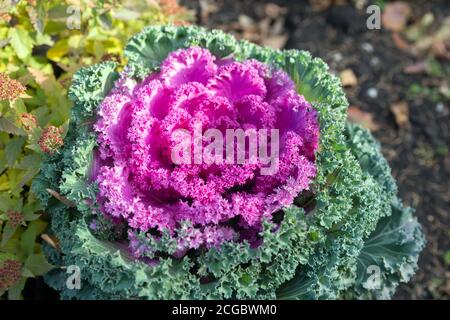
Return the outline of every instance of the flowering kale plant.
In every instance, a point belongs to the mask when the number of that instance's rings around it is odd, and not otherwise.
[[[81,286],[78,291],[67,287],[65,270],[55,268],[47,276],[47,282],[60,291],[63,298],[95,299],[130,298],[162,299],[245,298],[317,299],[322,298],[390,298],[399,282],[408,281],[413,274],[424,242],[418,223],[396,197],[396,186],[377,144],[366,130],[346,123],[346,101],[338,80],[327,72],[326,64],[305,52],[273,50],[235,39],[219,31],[209,31],[196,27],[150,27],[132,38],[124,50],[129,63],[121,72],[112,61],[82,69],[74,77],[69,96],[74,103],[70,127],[61,152],[49,153],[32,188],[52,216],[51,228],[60,244],[45,248],[49,259],[56,266],[76,265],[80,268]],[[53,139],[50,143],[61,145],[62,141]]]

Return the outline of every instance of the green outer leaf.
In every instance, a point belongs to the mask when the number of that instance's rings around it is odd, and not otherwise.
[[[376,229],[370,236],[365,243],[358,258],[358,262],[357,271],[358,275],[355,285],[352,289],[352,292],[346,292],[358,298],[379,298],[383,299],[390,298],[400,282],[408,282],[417,269],[417,262],[419,254],[425,246],[425,240],[419,224],[416,219],[412,217],[412,210],[409,208],[404,208],[398,199],[392,203],[393,212],[392,216],[382,218],[378,224]],[[369,277],[373,274],[367,271],[369,266],[373,266],[380,269],[380,277],[370,281]]]
[[[0,252],[0,267],[3,263],[3,262],[10,259],[14,260],[18,259],[12,254],[8,253]]]
[[[13,122],[8,119],[4,117],[0,116],[0,130],[1,132],[5,132],[16,135],[25,136],[26,136],[26,134],[22,129],[17,127]]]
[[[6,212],[11,209],[12,204],[11,203],[11,197],[6,194],[0,194],[0,211]]]
[[[33,41],[30,36],[28,31],[20,26],[9,29],[8,36],[10,39],[10,44],[14,49],[18,57],[23,60],[27,58],[27,57],[31,55],[33,45]]]
[[[417,268],[417,261],[418,255],[423,247],[423,237],[418,224],[412,220],[408,227],[414,237],[408,245],[408,249],[404,257],[398,256],[400,260],[405,259],[404,264],[389,264],[392,268],[388,270],[382,268],[383,290],[375,288],[364,288],[363,283],[368,279],[367,266],[374,264],[366,261],[367,255],[373,241],[377,240],[388,243],[394,243],[398,237],[402,237],[402,228],[397,229],[399,233],[389,234],[382,234],[379,230],[385,224],[398,226],[399,210],[404,212],[409,210],[402,208],[396,197],[396,187],[388,165],[382,155],[378,144],[367,130],[355,125],[348,124],[345,132],[347,137],[346,142],[353,154],[358,157],[361,165],[366,171],[362,172],[361,181],[352,180],[346,188],[352,188],[356,186],[363,189],[358,201],[358,206],[354,206],[349,212],[353,215],[359,212],[360,218],[347,224],[341,224],[340,229],[333,228],[333,232],[322,246],[318,246],[315,258],[309,263],[309,267],[297,273],[296,277],[281,287],[278,291],[278,298],[287,299],[332,298],[387,298],[391,297],[399,281],[392,276],[404,270],[413,270]],[[384,259],[390,255],[383,253],[378,256],[371,255],[375,258]],[[349,190],[341,190],[342,194],[353,197]],[[339,183],[342,172],[334,180],[334,184]],[[346,177],[351,177],[351,173],[344,173]],[[344,163],[345,167],[353,167]],[[377,203],[378,210],[373,205]]]
[[[40,276],[45,274],[53,268],[54,266],[48,263],[46,258],[45,257],[42,253],[38,254],[31,254],[26,260],[24,265],[28,270],[32,272],[34,276]]]
[[[9,167],[12,167],[18,158],[20,154],[25,143],[25,139],[22,137],[13,137],[6,146],[5,150],[6,154],[7,163]]]
[[[115,70],[117,64],[109,61],[81,69],[73,75],[73,81],[68,93],[69,98],[73,101],[74,105],[72,109],[72,120],[79,125],[86,121],[94,115],[94,111],[101,102],[105,96],[113,86],[119,75]]]
[[[46,228],[48,224],[42,221],[38,220],[32,222],[28,224],[28,228],[22,233],[20,246],[23,253],[27,256],[31,255],[34,251],[34,248],[36,244],[35,242],[38,235],[42,233]]]
[[[26,278],[22,278],[15,284],[11,287],[9,288],[8,293],[8,299],[11,300],[21,300],[22,298],[21,294],[25,286],[26,280]]]
[[[4,228],[3,227],[2,236],[1,247],[4,247],[8,242],[17,230],[18,226],[13,226],[11,222],[9,221],[7,221],[7,222]]]

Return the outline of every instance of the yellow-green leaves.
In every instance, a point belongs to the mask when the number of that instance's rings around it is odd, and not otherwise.
[[[69,52],[69,38],[63,38],[55,43],[47,52],[47,58],[56,62],[60,62],[65,55]]]
[[[26,9],[27,12],[31,22],[34,28],[38,33],[42,33],[44,30],[45,23],[46,13],[44,6],[44,1],[38,0],[37,0],[35,6],[27,6]]]
[[[24,267],[25,268],[30,271],[32,276],[39,276],[43,275],[53,268],[53,265],[49,264],[46,259],[42,252],[38,254],[32,254],[26,259]]]
[[[36,244],[35,242],[38,235],[42,233],[48,225],[46,223],[42,221],[37,220],[32,222],[28,225],[28,226],[27,230],[22,233],[20,244],[21,249],[23,254],[27,256],[34,254],[36,248]]]
[[[33,41],[29,34],[30,33],[21,26],[16,26],[16,27],[9,29],[8,36],[10,39],[10,45],[14,48],[15,52],[20,59],[24,60],[31,55],[32,50],[33,46]]]
[[[0,72],[0,101],[7,100],[15,101],[18,98],[24,95],[25,91],[25,87],[18,81],[14,79],[12,79],[5,73]]]
[[[41,210],[39,202],[32,196],[28,196],[24,201],[21,197],[9,196],[5,193],[0,193],[0,268],[4,267],[4,262],[9,263],[8,268],[19,267],[18,274],[10,273],[11,277],[8,279],[6,288],[0,287],[0,295],[8,289],[8,299],[19,299],[24,286],[26,278],[42,275],[53,267],[46,260],[43,254],[40,246],[36,241],[37,237],[46,229],[48,223],[38,220]]]
[[[46,104],[50,110],[49,110],[51,115],[50,122],[55,124],[60,125],[66,121],[69,116],[70,104],[68,100],[65,95],[66,91],[60,83],[56,79],[54,75],[51,67],[50,66],[40,70],[35,68],[29,67],[28,68],[29,73],[32,75],[38,87],[38,90],[42,90],[46,98]]]
[[[14,122],[1,115],[0,116],[0,132],[4,132],[16,135],[25,135],[25,132],[20,128],[15,125]]]
[[[6,146],[5,150],[7,163],[8,167],[12,168],[18,158],[22,151],[22,149],[25,143],[25,139],[26,138],[20,136],[12,138]]]
[[[4,226],[1,233],[1,237],[0,248],[4,248],[12,237],[16,231],[24,222],[24,221],[21,215],[22,206],[22,199],[18,198],[12,198],[2,194],[1,198],[2,204],[0,212],[2,212],[0,217],[5,221]]]

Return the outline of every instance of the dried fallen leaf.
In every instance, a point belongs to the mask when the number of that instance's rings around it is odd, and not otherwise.
[[[256,21],[250,17],[243,14],[239,15],[237,23],[234,25],[231,24],[232,28],[239,33],[241,38],[277,49],[283,48],[288,40],[288,36],[285,29],[285,18],[284,16],[285,12],[279,7],[273,7],[268,11],[272,10],[271,15],[275,16],[275,13],[280,14],[274,18],[267,16],[259,21]]]
[[[264,11],[266,15],[267,16],[274,19],[278,18],[281,15],[283,15],[287,13],[287,8],[285,7],[281,7],[273,3],[269,3],[265,5]]]
[[[350,106],[348,109],[348,120],[351,122],[359,124],[364,127],[370,130],[371,131],[376,131],[380,129],[380,126],[374,121],[373,116],[371,113],[363,111],[358,107],[354,106]]]
[[[403,51],[406,51],[410,49],[410,45],[401,37],[401,35],[395,32],[395,33],[392,34],[392,37],[393,41],[397,48]]]
[[[406,37],[409,41],[417,41],[421,38],[425,36],[428,31],[428,30],[432,25],[435,20],[433,13],[429,12],[428,12],[417,22],[407,28],[404,33]]]
[[[340,74],[340,78],[343,86],[346,87],[352,87],[357,85],[358,84],[358,80],[356,76],[353,71],[354,70],[348,69],[344,69]]]
[[[0,21],[2,21],[2,20],[7,23],[9,23],[9,22],[11,19],[12,18],[11,15],[5,12],[0,12]]]
[[[283,17],[278,17],[277,20],[276,18],[272,24],[272,26],[270,29],[270,33],[273,35],[283,35],[281,34],[285,33],[285,18]]]
[[[410,126],[409,115],[409,107],[406,101],[400,101],[390,106],[390,109],[394,116],[397,125],[401,128],[405,128]]]
[[[440,58],[446,59],[450,59],[450,48],[447,48],[447,46],[443,40],[437,40],[433,42],[432,46],[432,50],[435,57]]]
[[[208,0],[200,0],[199,3],[201,15],[201,20],[202,24],[206,24],[208,21],[209,15],[218,11],[219,9],[219,7]]]
[[[286,35],[280,35],[276,36],[272,36],[264,39],[263,38],[262,43],[265,47],[266,46],[276,49],[282,49],[285,45],[288,39],[288,36]]]
[[[450,91],[449,84],[445,81],[441,83],[439,87],[439,92],[445,97],[450,97]]]
[[[256,29],[255,23],[253,19],[246,15],[242,14],[238,16],[238,21],[240,25],[243,30],[252,30]]]
[[[257,26],[258,28],[259,37],[263,39],[269,35],[271,31],[271,25],[272,19],[267,17],[258,22]]]
[[[60,250],[59,243],[58,239],[57,239],[54,237],[50,236],[47,234],[42,234],[41,237],[44,241],[55,249],[59,251]]]
[[[399,32],[405,29],[407,23],[412,14],[411,6],[407,3],[402,1],[397,1],[395,2],[389,3],[385,6],[382,17],[383,26],[387,29],[395,32]]]
[[[309,0],[310,4],[313,10],[314,11],[318,12],[323,11],[327,9],[331,6],[333,1],[331,0]]]
[[[425,73],[429,70],[429,66],[428,61],[424,60],[413,64],[405,66],[403,70],[405,74],[418,74]]]
[[[57,192],[51,189],[46,188],[48,189],[45,190],[57,199],[69,207],[75,207],[76,205],[76,204],[65,197],[61,195]]]
[[[450,17],[444,20],[438,30],[431,34],[425,35],[417,39],[411,49],[414,54],[423,54],[430,51],[438,58],[450,58]]]

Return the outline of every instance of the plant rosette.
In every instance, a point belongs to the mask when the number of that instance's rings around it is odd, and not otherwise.
[[[51,217],[51,230],[59,241],[58,249],[46,246],[47,256],[54,266],[78,266],[80,285],[78,290],[66,287],[65,269],[55,269],[46,274],[46,281],[68,299],[292,299],[391,298],[398,284],[409,280],[417,268],[418,255],[425,244],[421,229],[410,209],[402,206],[388,165],[377,143],[367,130],[346,122],[347,101],[337,78],[329,73],[325,63],[306,52],[293,50],[281,51],[260,47],[216,30],[208,31],[199,27],[149,27],[131,38],[124,50],[129,63],[121,72],[114,62],[106,62],[81,69],[75,75],[68,95],[74,104],[68,133],[60,153],[48,154],[32,187]]]

